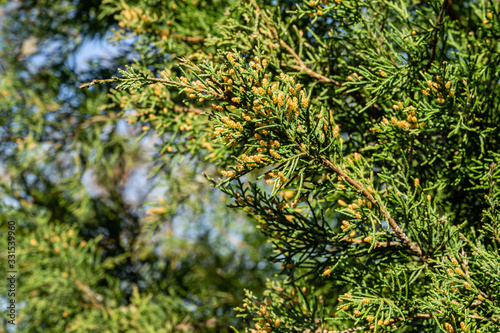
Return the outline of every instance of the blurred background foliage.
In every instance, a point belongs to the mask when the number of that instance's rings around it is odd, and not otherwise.
[[[134,60],[151,69],[175,61],[175,53],[194,54],[200,46],[179,36],[161,47],[139,37],[116,38],[113,31],[119,28],[113,3],[108,2],[104,8],[102,1],[5,1],[1,2],[0,63],[0,220],[4,231],[8,220],[17,222],[16,241],[18,278],[17,282],[18,332],[230,332],[230,324],[240,328],[242,321],[234,315],[233,308],[243,300],[243,288],[262,291],[267,277],[276,270],[266,259],[270,251],[261,234],[256,233],[244,215],[225,209],[226,197],[208,186],[200,171],[215,173],[197,154],[197,150],[177,139],[174,154],[160,165],[153,162],[159,153],[156,147],[162,141],[154,133],[136,138],[141,130],[118,116],[118,106],[109,87],[80,90],[79,85],[92,79],[110,77],[117,67]],[[217,1],[198,8],[195,15],[180,15],[181,19],[190,20],[198,35],[206,35],[211,23],[223,15],[224,1]],[[2,263],[6,258],[6,236],[0,239]],[[12,331],[3,317],[0,332]],[[161,52],[162,57],[147,56]]]

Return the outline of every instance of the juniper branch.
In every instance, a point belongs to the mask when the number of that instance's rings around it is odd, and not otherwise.
[[[191,86],[182,82],[174,81],[167,78],[146,77],[146,78],[135,77],[131,78],[123,78],[113,77],[110,79],[98,80],[96,79],[90,82],[80,85],[79,89],[88,88],[96,84],[103,84],[117,82],[142,82],[143,84],[147,84],[155,82],[158,83],[162,83],[169,86],[187,88],[191,88]],[[223,93],[219,93],[215,91],[212,91],[198,87],[197,86],[197,91],[206,93],[220,99],[227,99]]]
[[[437,42],[438,32],[439,32],[443,17],[444,12],[449,3],[449,1],[447,0],[443,0],[442,6],[436,22],[436,26],[435,26],[431,43],[431,56],[425,67],[426,70],[428,70],[434,60],[436,54]]]
[[[195,36],[182,36],[175,34],[173,34],[169,35],[173,38],[186,42],[195,43],[204,43],[204,39],[203,37]]]
[[[261,10],[257,3],[254,0],[253,3],[255,8],[266,24],[269,30],[271,31],[275,38],[279,39],[280,45],[287,50],[290,55],[295,59],[298,65],[285,64],[286,66],[297,70],[306,72],[308,75],[319,80],[319,81],[327,83],[331,83],[338,86],[341,86],[341,83],[325,76],[321,74],[315,72],[304,64],[304,63],[300,57],[285,41],[280,38],[278,33],[275,28],[271,25]]]
[[[347,182],[360,191],[365,198],[369,200],[373,204],[378,206],[382,214],[384,215],[391,227],[399,238],[402,240],[402,244],[407,247],[425,262],[428,262],[427,257],[423,253],[419,245],[412,242],[411,241],[406,234],[398,225],[391,216],[387,210],[383,203],[376,201],[372,194],[368,192],[368,190],[346,174],[346,173],[326,158],[320,155],[320,160],[322,164],[340,176],[344,178]]]
[[[322,329],[319,328],[314,330],[310,329],[305,329],[307,330],[302,331],[302,333],[349,333],[359,331],[365,328],[363,327],[355,327],[357,328],[352,328],[341,331],[334,331],[330,330]]]

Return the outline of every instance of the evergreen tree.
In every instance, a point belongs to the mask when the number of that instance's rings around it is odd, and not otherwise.
[[[281,263],[282,272],[269,283],[263,295],[249,290],[242,306],[237,309],[241,316],[254,319],[250,332],[352,332],[356,331],[473,332],[498,332],[500,328],[500,211],[498,207],[500,168],[500,79],[500,3],[493,1],[336,0],[308,1],[144,1],[110,2],[104,13],[115,13],[119,24],[116,39],[134,38],[137,60],[121,70],[119,76],[82,84],[84,88],[100,83],[117,83],[113,97],[130,123],[161,135],[159,165],[170,164],[173,156],[193,156],[210,161],[220,170],[221,178],[205,174],[208,180],[233,200],[232,206],[253,215],[257,227],[274,246],[273,262]]]

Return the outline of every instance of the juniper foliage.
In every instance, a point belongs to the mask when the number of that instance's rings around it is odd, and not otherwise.
[[[160,2],[150,1],[116,4],[123,29],[117,32],[124,38],[135,33],[141,45],[140,60],[120,71],[121,76],[88,84],[118,82],[116,95],[124,101],[125,109],[134,107],[137,112],[127,115],[130,123],[140,123],[144,132],[155,130],[164,138],[164,163],[168,163],[170,155],[188,153],[210,160],[221,169],[222,178],[206,178],[235,201],[231,206],[243,210],[255,218],[257,228],[268,237],[275,251],[272,260],[281,263],[282,273],[271,282],[263,296],[248,291],[239,315],[255,319],[251,332],[414,331],[422,332],[453,331],[497,332],[500,326],[500,230],[498,200],[499,195],[500,79],[500,6],[495,1],[391,1],[385,0],[237,1],[224,3],[204,1]],[[224,14],[205,22],[199,14],[215,8]],[[141,65],[142,59],[158,58],[160,64],[154,68]]]

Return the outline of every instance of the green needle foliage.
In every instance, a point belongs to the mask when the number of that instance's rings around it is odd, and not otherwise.
[[[135,37],[137,60],[111,78],[82,85],[117,82],[113,97],[130,123],[139,125],[145,133],[154,130],[162,136],[158,164],[169,164],[173,156],[186,155],[208,160],[219,168],[222,178],[207,175],[207,179],[233,200],[232,206],[253,215],[257,227],[274,247],[273,262],[281,263],[282,273],[270,281],[264,294],[248,292],[238,315],[253,319],[250,332],[383,332],[498,332],[500,328],[500,211],[498,207],[500,171],[500,3],[493,1],[336,0],[308,1],[145,1],[111,2],[105,12],[113,11],[120,22],[116,39]]]

